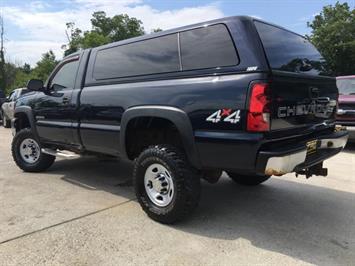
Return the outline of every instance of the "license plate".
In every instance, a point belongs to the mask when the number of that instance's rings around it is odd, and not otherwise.
[[[317,140],[313,140],[306,143],[307,150],[307,154],[311,154],[315,152],[316,152],[317,148]]]

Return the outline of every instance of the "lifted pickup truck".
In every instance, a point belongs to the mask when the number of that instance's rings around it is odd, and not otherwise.
[[[17,103],[12,126],[15,135],[12,146],[13,157],[18,166],[25,171],[36,172],[45,170],[53,164],[55,157],[65,150],[81,154],[102,154],[134,160],[133,182],[137,198],[145,212],[153,219],[163,223],[172,223],[183,218],[197,206],[200,194],[200,178],[216,183],[223,170],[227,172],[231,179],[241,185],[258,185],[274,175],[279,176],[291,172],[307,175],[326,175],[328,171],[321,166],[324,160],[340,152],[347,142],[347,131],[335,131],[335,117],[338,94],[335,79],[326,75],[322,67],[323,63],[320,54],[304,37],[277,26],[249,17],[230,17],[135,38],[90,49],[68,56],[57,66],[45,84],[38,80],[29,80],[28,89],[33,91],[20,99]]]

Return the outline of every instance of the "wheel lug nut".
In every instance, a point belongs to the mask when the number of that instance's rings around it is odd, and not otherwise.
[[[153,186],[152,182],[150,180],[149,183],[146,185],[150,188],[154,187]]]

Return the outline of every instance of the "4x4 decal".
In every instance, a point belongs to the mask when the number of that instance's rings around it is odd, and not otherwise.
[[[218,123],[222,121],[223,122],[225,122],[235,124],[239,122],[240,120],[240,110],[225,109],[220,109],[215,112],[208,117],[206,119],[207,122]]]

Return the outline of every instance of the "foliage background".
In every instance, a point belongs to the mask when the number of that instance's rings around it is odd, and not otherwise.
[[[319,50],[327,62],[326,69],[335,76],[355,74],[355,9],[351,9],[347,3],[342,4],[338,2],[333,6],[329,5],[324,7],[318,15],[314,17],[313,21],[306,23],[311,29],[311,34],[307,37]],[[68,43],[63,46],[65,56],[80,50],[130,38],[146,34],[143,27],[142,23],[139,19],[123,14],[108,17],[104,11],[93,12],[91,20],[91,30],[87,31],[83,31],[75,26],[75,23],[71,22],[66,23]],[[5,89],[7,94],[13,89],[26,86],[28,80],[34,78],[46,80],[54,68],[58,61],[52,51],[45,52],[34,68],[27,64],[20,66],[0,58],[0,87]],[[153,30],[153,32],[162,31],[158,28]]]
[[[63,45],[64,51],[64,57],[79,50],[97,46],[138,36],[145,34],[145,32],[141,21],[135,18],[132,18],[125,14],[117,15],[111,17],[107,17],[106,13],[102,11],[93,13],[91,21],[92,27],[90,31],[83,31],[80,29],[75,27],[75,23],[71,22],[66,23],[67,31],[68,44]],[[48,51],[42,55],[42,58],[37,62],[35,67],[33,68],[28,64],[25,63],[23,66],[19,66],[13,63],[0,60],[0,69],[3,64],[5,72],[2,76],[0,72],[0,86],[5,89],[6,94],[9,94],[12,89],[26,86],[28,80],[35,78],[45,81],[58,63],[59,62],[52,51]],[[158,31],[161,29],[157,29],[153,31]]]
[[[308,37],[311,41],[318,49],[326,60],[327,62],[327,67],[329,72],[336,76],[345,75],[355,75],[355,9],[351,9],[347,3],[341,4],[339,2],[332,6],[325,6],[319,15],[315,16],[314,20],[307,25],[312,29],[311,35]]]

